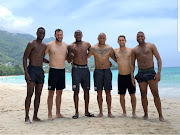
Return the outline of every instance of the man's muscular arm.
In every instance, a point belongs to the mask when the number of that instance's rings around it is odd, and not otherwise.
[[[91,47],[90,49],[89,47],[88,58],[92,56],[93,54],[93,47]]]
[[[23,58],[23,66],[25,75],[25,79],[27,83],[31,80],[31,79],[27,71],[27,59],[28,59],[33,48],[33,44],[29,43],[28,44],[25,50]]]
[[[161,74],[162,62],[161,58],[157,49],[155,45],[153,43],[152,47],[153,53],[155,57],[157,60],[158,67],[158,71],[156,75],[155,76],[154,80],[157,82],[159,82],[161,78]]]
[[[72,49],[72,45],[69,45],[67,49],[68,51],[67,55],[67,59],[68,63],[72,62],[74,55]]]
[[[131,56],[131,69],[130,67],[131,71],[131,80],[133,85],[136,86],[134,75],[135,65],[135,61],[136,59],[134,49],[132,49]]]
[[[111,48],[110,52],[110,56],[116,63],[117,61],[114,50],[112,49],[114,48]]]

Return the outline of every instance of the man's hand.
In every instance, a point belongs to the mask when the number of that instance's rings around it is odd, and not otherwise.
[[[112,66],[112,65],[111,61],[109,61],[110,65],[111,68]]]
[[[134,77],[131,77],[131,80],[134,87],[136,87],[136,83]]]
[[[159,82],[161,78],[161,73],[159,71],[155,76],[154,78],[155,82]]]
[[[25,79],[28,84],[31,80],[30,76],[27,72],[25,75]]]

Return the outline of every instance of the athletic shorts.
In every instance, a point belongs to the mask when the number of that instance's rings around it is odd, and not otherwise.
[[[138,73],[135,77],[135,79],[136,79],[138,83],[145,82],[147,82],[149,80],[153,80],[156,74],[156,71],[155,73],[153,66],[152,68],[144,69],[138,69]]]
[[[63,90],[65,87],[65,69],[61,69],[51,68],[49,70],[48,86],[48,90],[56,90],[54,89],[59,90]]]
[[[78,90],[80,89],[80,85],[81,83],[81,87],[86,90],[90,90],[90,73],[89,69],[87,65],[78,65],[74,64],[72,70],[72,88],[74,92],[74,90]]]
[[[37,84],[43,84],[44,82],[44,76],[45,78],[44,73],[42,66],[33,66],[29,65],[27,69],[31,79],[31,80],[29,81],[34,82]]]
[[[126,89],[128,89],[129,94],[134,94],[136,91],[136,89],[133,85],[131,81],[131,75],[130,74],[126,75],[120,75],[119,73],[118,78],[118,94],[122,94],[122,95],[126,94]]]
[[[95,69],[94,72],[94,76],[93,74],[94,78],[94,87],[95,91],[102,90],[112,90],[112,73],[110,69],[110,68],[108,69]]]

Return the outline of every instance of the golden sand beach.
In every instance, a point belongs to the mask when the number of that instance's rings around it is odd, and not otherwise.
[[[84,115],[84,108],[83,93],[80,93],[79,102],[79,109],[80,117],[77,119],[72,119],[72,115],[74,115],[73,91],[64,91],[62,97],[62,101],[61,112],[66,118],[53,119],[53,121],[49,121],[47,117],[47,101],[48,89],[43,89],[41,98],[41,102],[38,115],[43,121],[41,122],[32,122],[32,124],[25,124],[24,119],[25,115],[24,102],[26,94],[26,87],[14,85],[9,85],[1,84],[0,87],[0,134],[180,134],[180,100],[161,99],[162,103],[162,109],[164,117],[167,122],[160,122],[158,118],[158,114],[154,104],[153,99],[149,97],[149,107],[148,105],[149,113],[149,120],[142,120],[141,118],[143,115],[143,110],[140,97],[137,97],[137,107],[136,112],[140,119],[133,119],[131,113],[131,108],[130,99],[128,93],[126,96],[126,101],[127,117],[121,119],[122,110],[119,101],[119,95],[112,95],[112,112],[115,118],[111,118],[107,117],[107,107],[105,97],[105,95],[103,95],[104,100],[103,103],[104,118],[89,118]],[[96,98],[96,93],[90,93],[90,101],[89,110],[96,115],[98,114],[98,106]],[[33,110],[33,103],[34,98],[33,96],[30,111],[30,117],[32,120]],[[55,103],[54,101],[53,109],[53,113],[55,116]]]

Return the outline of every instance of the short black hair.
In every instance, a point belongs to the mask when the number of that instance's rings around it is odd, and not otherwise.
[[[39,31],[41,29],[45,31],[46,30],[42,27],[40,27],[36,30]]]
[[[80,30],[76,30],[75,33],[81,33],[82,35],[82,31]]]
[[[63,33],[62,29],[56,29],[55,31],[55,35],[57,31],[58,32],[62,31]]]
[[[120,37],[123,37],[126,41],[126,37],[124,35],[120,35],[118,38],[118,41]]]

